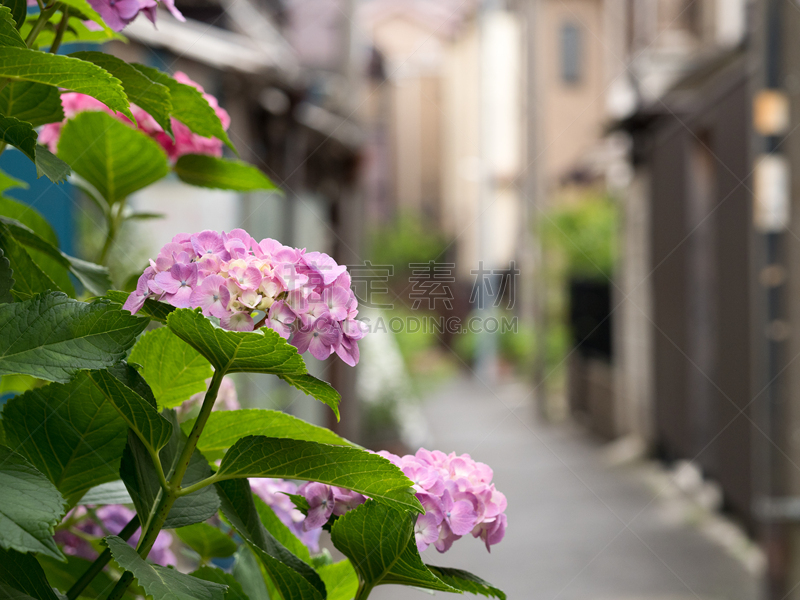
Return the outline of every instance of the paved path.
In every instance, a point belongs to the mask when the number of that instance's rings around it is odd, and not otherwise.
[[[422,555],[431,564],[465,568],[500,586],[512,600],[752,600],[759,598],[759,583],[719,546],[691,526],[664,519],[663,499],[643,483],[635,468],[607,468],[601,462],[598,444],[571,427],[539,424],[522,388],[508,385],[491,391],[471,380],[462,379],[432,395],[425,406],[436,448],[466,453],[493,466],[497,487],[509,496],[507,538],[488,554],[478,539],[460,539],[447,554],[439,555],[432,547]],[[379,588],[370,596],[376,600],[423,600],[431,596],[414,589],[389,586]]]

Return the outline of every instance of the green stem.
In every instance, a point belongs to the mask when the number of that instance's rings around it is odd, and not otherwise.
[[[153,450],[148,443],[147,447],[150,457],[158,476],[161,487],[165,492],[169,492],[169,486],[165,476],[161,462],[159,456],[158,451]]]
[[[57,27],[54,39],[49,52],[55,54],[59,49],[68,26],[69,16],[69,10],[64,8],[62,18]]]
[[[359,578],[359,586],[356,594],[353,600],[366,600],[370,594],[374,586],[368,584],[364,581]]]
[[[49,20],[49,19],[56,10],[56,6],[54,4],[53,6],[47,7],[41,10],[39,16],[25,40],[25,43],[28,48],[31,48],[37,37]]]
[[[116,212],[112,207],[107,214],[108,226],[106,238],[104,245],[98,258],[97,263],[101,265],[105,265],[107,259],[121,225],[123,212],[125,204],[125,200],[119,203]]]
[[[222,480],[222,478],[220,478],[215,474],[185,488],[181,488],[177,493],[178,497],[188,495],[197,491],[203,488]]]
[[[67,592],[67,596],[68,600],[76,600],[87,586],[88,586],[98,573],[107,565],[111,558],[111,552],[107,547]],[[140,524],[138,516],[136,514],[122,530],[119,535],[122,539],[127,540],[138,528]]]
[[[141,558],[146,558],[154,543],[175,501],[181,494],[180,484],[188,468],[191,457],[197,445],[198,441],[212,410],[225,372],[221,370],[215,372],[208,390],[204,398],[203,404],[199,415],[175,465],[175,469],[170,477],[166,488],[160,490],[153,508],[143,529],[143,534],[136,549]],[[119,580],[106,600],[119,600],[124,594],[134,577],[130,572],[126,572]]]

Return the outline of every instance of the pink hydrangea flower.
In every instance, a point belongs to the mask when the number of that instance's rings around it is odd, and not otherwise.
[[[141,11],[154,25],[156,21],[156,12],[157,2],[153,0],[89,0],[89,4],[101,15],[108,26],[115,31],[120,31],[136,18]],[[174,4],[174,0],[163,0],[164,5],[177,20],[185,21],[185,17],[177,10]],[[29,0],[27,4],[31,5]]]
[[[93,537],[99,540],[106,536],[102,527],[91,518],[84,506],[78,506],[65,516],[65,520],[76,520],[71,527],[57,531],[54,537],[65,553],[71,555],[93,560],[97,557],[97,553],[85,536]],[[96,513],[106,529],[117,536],[136,513],[124,505],[106,505],[97,508]],[[174,539],[168,531],[162,530],[159,534],[148,557],[151,561],[164,566],[177,565],[177,559],[171,549]],[[128,544],[134,547],[138,541],[141,534],[141,527],[128,539]]]
[[[359,362],[358,342],[366,333],[366,327],[357,320],[358,303],[344,266],[339,266],[327,255],[284,246],[272,239],[255,241],[242,229],[225,233],[208,230],[189,234],[178,234],[162,248],[139,279],[136,290],[130,294],[123,307],[135,314],[149,297],[182,308],[200,308],[204,315],[218,319],[222,328],[235,331],[252,331],[263,327],[272,329],[303,353],[307,351],[320,361],[336,353],[347,365],[354,366]]]
[[[483,540],[488,551],[503,539],[507,525],[505,511],[507,504],[505,496],[491,483],[493,472],[487,465],[475,461],[468,455],[445,454],[439,451],[420,449],[416,454],[400,457],[384,451],[377,453],[399,467],[412,482],[418,498],[426,513],[417,517],[414,529],[415,542],[420,553],[432,545],[440,552],[446,552],[455,541],[468,534]],[[309,510],[308,528],[322,527],[332,515],[339,516],[365,502],[365,497],[354,492],[315,483],[302,486],[298,492],[305,497],[313,511]]]
[[[314,553],[319,552],[319,541],[321,528],[304,529],[305,516],[296,508],[287,494],[298,494],[298,487],[295,483],[281,479],[259,478],[249,479],[252,491],[273,509],[276,515],[301,541],[305,545]]]
[[[223,142],[216,138],[206,138],[194,133],[184,124],[173,118],[171,124],[174,138],[164,131],[151,115],[132,103],[130,112],[134,115],[136,127],[157,141],[166,152],[171,161],[175,161],[184,154],[203,154],[221,157]],[[73,92],[66,92],[60,95],[66,121],[44,125],[40,131],[38,142],[48,146],[52,153],[56,153],[62,127],[67,120],[84,111],[103,111],[130,125],[134,125],[129,118],[110,109],[104,104],[90,96]],[[124,16],[130,13],[134,4],[144,11],[148,18],[154,13],[155,0],[93,0],[91,4],[97,3],[100,8],[94,6],[106,20],[111,19],[117,25],[125,20]],[[219,104],[215,97],[204,92],[203,88],[183,73],[177,71],[173,77],[181,83],[197,88],[215,111],[226,131],[230,125],[230,116]],[[173,2],[164,0],[164,5],[170,10],[176,10]],[[103,11],[108,12],[110,16],[103,15]]]

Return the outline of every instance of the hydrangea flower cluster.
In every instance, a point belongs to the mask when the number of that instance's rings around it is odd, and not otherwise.
[[[319,541],[321,528],[308,528],[304,526],[306,519],[302,512],[297,509],[286,494],[297,495],[298,487],[295,483],[281,479],[259,478],[249,479],[252,491],[268,505],[270,506],[282,523],[288,527],[313,554],[320,552]]]
[[[203,154],[221,157],[223,142],[216,138],[206,138],[193,133],[188,127],[172,117],[171,123],[174,139],[168,135],[150,114],[134,104],[130,104],[130,109],[135,118],[137,128],[157,141],[166,152],[170,160],[174,162],[183,154]],[[65,121],[48,124],[42,127],[38,139],[39,143],[47,145],[51,152],[56,153],[61,130],[66,121],[85,111],[103,111],[130,125],[131,122],[129,118],[108,108],[105,104],[88,95],[68,91],[60,96],[65,116]],[[182,72],[175,72],[174,77],[178,82],[195,87],[200,91],[218,116],[226,131],[231,123],[227,111],[220,107],[216,98],[212,95],[205,93],[203,88]],[[139,0],[129,0],[135,3]]]
[[[107,535],[103,528],[95,521],[84,506],[78,506],[65,515],[64,521],[72,523],[69,527],[56,531],[54,538],[66,554],[76,556],[90,560],[97,558],[97,554],[88,538],[101,539]],[[97,508],[95,513],[104,526],[111,534],[118,535],[124,527],[135,515],[134,511],[123,505],[106,505]],[[158,535],[151,551],[148,556],[149,560],[163,566],[177,565],[177,559],[171,548],[174,539],[170,532],[162,530]],[[140,527],[128,540],[129,545],[134,547],[138,542],[141,532]]]
[[[224,330],[252,331],[261,327],[271,328],[296,347],[301,354],[308,351],[320,361],[335,353],[348,365],[355,366],[359,359],[358,341],[365,331],[357,320],[357,301],[345,266],[340,266],[327,254],[288,247],[272,239],[257,241],[243,230],[236,229],[226,233],[207,230],[193,234],[179,234],[163,247],[155,260],[151,260],[123,308],[136,313],[150,297],[180,308],[201,308],[204,315],[218,318]]]
[[[420,553],[432,545],[440,552],[446,552],[456,540],[469,533],[483,540],[488,551],[503,539],[507,524],[505,512],[507,504],[506,498],[491,482],[494,473],[488,465],[472,460],[468,454],[458,455],[420,449],[416,454],[400,457],[384,451],[378,453],[400,468],[413,483],[417,498],[425,508],[426,514],[418,516],[414,531],[417,547]],[[308,502],[309,510],[303,526],[308,530],[323,526],[332,515],[339,516],[355,508],[366,500],[364,496],[351,491],[314,482],[301,485],[298,491]]]

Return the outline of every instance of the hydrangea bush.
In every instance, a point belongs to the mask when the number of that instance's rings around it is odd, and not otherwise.
[[[140,13],[155,23],[158,0],[1,0],[0,11],[0,153],[12,146],[34,162],[38,174],[58,183],[69,177],[97,206],[104,218],[105,242],[94,264],[60,252],[54,231],[36,211],[0,195],[0,390],[14,395],[2,406],[0,429],[0,598],[47,600],[116,600],[143,597],[153,600],[364,600],[377,585],[392,584],[505,598],[502,592],[470,572],[428,565],[420,554],[430,545],[443,552],[462,535],[480,538],[488,549],[504,536],[506,498],[492,486],[492,469],[467,457],[422,450],[407,457],[371,452],[327,430],[278,411],[240,408],[231,373],[269,374],[327,405],[338,418],[339,393],[308,372],[302,354],[357,365],[362,330],[347,270],[325,254],[287,247],[272,239],[255,240],[242,230],[178,234],[144,269],[133,292],[114,291],[105,262],[126,222],[154,216],[132,213],[127,198],[171,173],[190,185],[243,191],[276,188],[257,168],[222,154],[236,152],[227,134],[230,119],[214,98],[180,72],[172,75],[93,50],[59,54],[64,43],[93,44],[111,39]],[[0,171],[0,191],[25,184]],[[335,563],[326,547],[332,544],[345,558]],[[182,19],[171,0],[163,0],[163,7]]]

